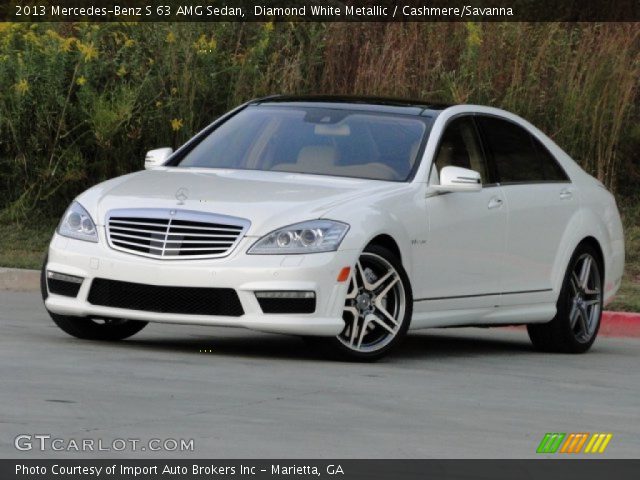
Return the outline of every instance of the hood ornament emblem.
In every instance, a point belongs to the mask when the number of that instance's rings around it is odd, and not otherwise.
[[[175,197],[178,201],[178,205],[184,205],[184,203],[188,198],[188,194],[189,192],[187,188],[183,187],[180,187],[176,192]]]

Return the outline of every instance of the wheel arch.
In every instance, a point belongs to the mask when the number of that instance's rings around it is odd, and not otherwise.
[[[580,241],[574,250],[574,252],[584,245],[592,247],[597,254],[598,258],[597,259],[600,272],[601,279],[604,285],[605,271],[606,267],[604,254],[601,246],[599,242],[595,237],[591,236],[587,236]]]
[[[368,242],[367,246],[372,245],[378,245],[388,249],[390,251],[395,255],[402,264],[403,262],[402,253],[397,243],[393,237],[389,234],[383,233],[384,234],[379,234],[373,238]]]
[[[605,224],[592,212],[586,208],[580,208],[567,224],[551,271],[552,287],[555,293],[559,294],[571,259],[578,248],[582,245],[591,245],[597,253],[604,286],[610,280],[612,251],[611,250],[611,238]]]

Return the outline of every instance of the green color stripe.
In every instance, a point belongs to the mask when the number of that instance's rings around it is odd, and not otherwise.
[[[551,433],[546,433],[543,438],[538,447],[536,451],[536,453],[545,453],[546,451],[546,445],[552,435]]]
[[[566,435],[566,433],[546,433],[543,438],[538,447],[535,453],[554,453],[557,451]]]

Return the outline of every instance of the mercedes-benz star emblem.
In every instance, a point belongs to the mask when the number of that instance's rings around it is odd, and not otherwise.
[[[175,197],[178,201],[178,205],[183,205],[184,203],[188,198],[188,194],[189,192],[187,188],[183,187],[180,187],[176,192]]]

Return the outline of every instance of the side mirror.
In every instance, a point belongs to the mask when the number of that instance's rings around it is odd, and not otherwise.
[[[173,149],[169,147],[165,147],[148,151],[145,157],[145,169],[152,169],[156,167],[163,166],[166,162],[173,152]]]
[[[476,171],[459,167],[451,166],[447,166],[442,168],[439,175],[440,179],[440,185],[431,185],[431,190],[438,192],[476,192],[482,189],[481,175]]]

